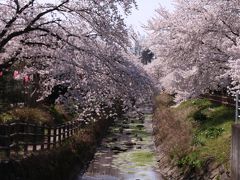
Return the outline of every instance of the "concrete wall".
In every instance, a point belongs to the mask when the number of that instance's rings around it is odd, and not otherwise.
[[[232,146],[231,163],[231,174],[232,180],[240,180],[240,124],[234,124],[232,127]]]

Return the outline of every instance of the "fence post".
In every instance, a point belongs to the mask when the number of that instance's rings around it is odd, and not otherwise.
[[[238,120],[239,116],[238,118],[239,114],[238,112],[239,108],[238,110],[239,106],[238,107],[239,103],[239,94],[237,91],[236,96],[236,103],[235,107],[236,105],[235,116],[235,123],[238,123]]]
[[[236,124],[232,125],[232,147],[231,164],[231,172],[232,180],[239,180],[240,178],[240,143],[239,139],[240,135],[240,124]]]
[[[24,154],[26,154],[28,150],[28,142],[29,142],[27,134],[26,136],[25,134],[23,140],[24,138]],[[24,133],[29,133],[29,123],[27,122],[24,129]]]
[[[70,123],[68,121],[67,126],[67,138],[71,137],[70,136]]]
[[[57,132],[57,128],[55,126],[54,128],[53,141],[53,147],[55,148],[56,147],[56,143],[58,142],[56,142]]]
[[[62,128],[63,133],[63,137],[62,140],[64,141],[66,138],[66,134],[65,136],[66,131],[65,133],[66,129],[66,124],[64,124]]]
[[[50,150],[51,148],[51,133],[52,129],[49,127],[47,127],[47,149]]]
[[[15,144],[15,148],[14,149],[16,154],[18,155],[19,154],[20,148],[19,141],[24,138],[22,137],[25,135],[16,135],[18,136],[15,135],[14,138]],[[25,134],[24,133],[24,129],[25,131],[24,126],[25,125],[19,124],[15,124],[15,134],[16,134],[21,133]]]
[[[36,134],[38,133],[37,130],[38,132],[37,125],[33,125],[35,126],[32,128],[34,128],[33,133],[33,138],[34,136],[33,141],[33,151],[36,151],[37,150],[36,141],[37,143],[37,138]]]
[[[45,128],[46,130],[45,125],[44,125],[42,126],[41,127],[41,150],[45,149],[44,148],[45,140],[46,135],[45,137]]]
[[[6,155],[9,159],[11,155],[11,143],[12,145],[11,136],[11,125],[10,124],[5,127],[7,127],[6,130],[7,131],[6,134],[8,136],[7,141],[7,147],[8,147],[6,151]]]
[[[61,125],[58,129],[58,133],[59,141],[59,145],[61,145],[62,139],[62,130]]]

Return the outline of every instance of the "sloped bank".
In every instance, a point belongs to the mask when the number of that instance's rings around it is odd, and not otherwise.
[[[74,179],[75,173],[79,173],[79,169],[84,169],[90,160],[92,159],[98,145],[107,129],[113,121],[113,118],[102,117],[94,123],[90,124],[85,127],[77,134],[72,138],[66,142],[60,147],[50,151],[44,151],[39,153],[33,154],[23,159],[18,160],[14,159],[11,159],[7,162],[0,162],[0,179],[3,180],[46,180],[50,180],[54,179],[61,180]],[[118,116],[120,116],[122,112],[118,110]]]
[[[153,121],[155,142],[157,148],[158,154],[159,167],[163,175],[168,179],[222,179],[220,180],[230,179],[230,175],[229,170],[230,146],[231,126],[234,115],[232,109],[214,104],[205,99],[200,99],[190,100],[182,103],[176,107],[171,107],[174,105],[172,97],[166,94],[162,94],[156,97],[155,104]]]

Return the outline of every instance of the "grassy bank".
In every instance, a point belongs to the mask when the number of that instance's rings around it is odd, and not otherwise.
[[[215,104],[206,99],[195,99],[186,101],[177,106],[174,106],[173,99],[170,95],[162,94],[156,98],[154,116],[155,126],[154,130],[157,146],[161,146],[161,148],[173,163],[183,170],[190,169],[200,169],[210,160],[218,164],[223,164],[227,169],[229,168],[230,148],[231,126],[233,122],[234,114],[234,109],[221,105]]]
[[[45,105],[38,105],[40,106],[32,107],[14,107],[3,112],[0,112],[0,123],[4,123],[19,122],[17,121],[24,122],[40,124],[54,125],[61,124],[74,119],[76,114],[71,114],[65,110],[65,108],[61,105],[53,105],[49,106]]]

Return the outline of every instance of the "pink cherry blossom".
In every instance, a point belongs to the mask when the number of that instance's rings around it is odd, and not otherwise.
[[[239,11],[240,5],[238,1],[227,1],[221,0],[217,1],[207,0],[199,0],[193,1],[177,0],[175,4],[175,11],[169,11],[161,7],[157,11],[156,16],[149,21],[147,28],[149,31],[149,35],[144,45],[148,47],[154,52],[156,58],[155,62],[145,67],[155,79],[155,82],[157,86],[171,93],[175,93],[178,101],[194,97],[212,90],[222,90],[223,88],[238,89],[240,83],[239,78],[238,62],[240,57],[239,48],[239,35],[240,24]]]
[[[13,78],[17,80],[20,79],[20,75],[18,70],[17,72],[16,69],[13,73]]]
[[[128,30],[125,25],[122,13],[128,15],[135,4],[135,0],[88,1],[68,0],[57,1],[54,3],[46,3],[33,0],[29,1],[23,0],[7,0],[6,3],[0,3],[0,69],[12,69],[19,66],[19,72],[14,72],[14,78],[21,78],[25,82],[31,83],[29,77],[32,75],[37,77],[33,82],[37,81],[39,84],[35,90],[39,96],[38,101],[42,100],[49,96],[57,87],[64,92],[57,99],[57,103],[63,103],[71,111],[77,112],[84,120],[88,120],[87,116],[91,117],[92,112],[99,115],[99,111],[105,114],[104,108],[111,109],[114,104],[121,104],[122,109],[126,109],[132,105],[132,99],[136,99],[139,102],[143,102],[152,95],[153,86],[151,79],[141,66],[134,60],[138,58],[127,51],[129,46]],[[114,116],[113,110],[108,116]],[[24,76],[26,73],[28,77]]]
[[[30,77],[27,75],[25,75],[23,79],[23,80],[25,84],[30,82]]]

